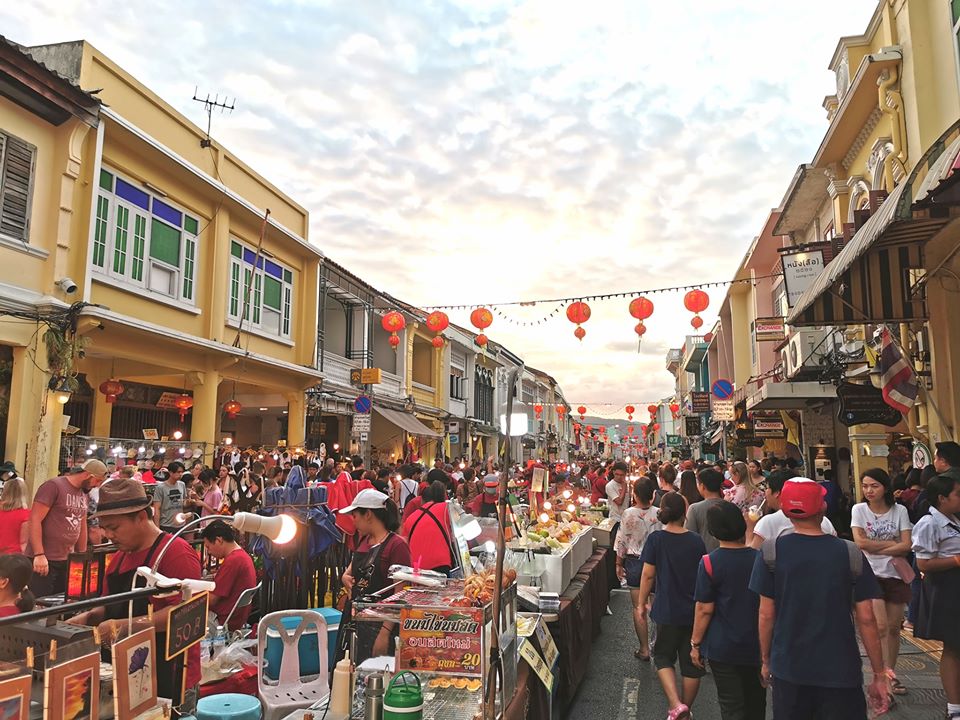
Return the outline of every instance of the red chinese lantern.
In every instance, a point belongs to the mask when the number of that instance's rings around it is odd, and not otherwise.
[[[708,344],[712,342],[713,338],[713,333],[711,332],[706,332],[703,337],[703,341]]]
[[[241,410],[243,405],[235,399],[231,399],[224,404],[223,409],[229,419],[235,419]]]
[[[647,409],[651,416],[655,415],[657,411],[658,407],[656,404],[650,404]]]
[[[194,401],[192,397],[184,393],[179,396],[174,402],[174,406],[179,410],[180,422],[183,422],[188,411],[193,407]]]
[[[493,320],[493,315],[489,309],[481,307],[472,311],[470,318],[472,325],[482,331],[491,325]]]
[[[482,333],[477,335],[475,339],[475,343],[482,348],[488,344],[488,339],[486,335]]]
[[[691,324],[695,329],[699,329],[703,324],[703,320],[699,317],[699,313],[705,310],[709,304],[709,296],[703,290],[697,289],[693,289],[686,293],[684,297],[684,305],[686,309],[694,314],[694,318],[691,319]]]
[[[444,345],[444,338],[440,335],[436,335],[431,341],[434,348],[442,348]]]
[[[586,407],[581,405],[577,409],[577,411],[579,415],[581,420],[583,420],[587,411]]]
[[[627,427],[627,431],[628,435],[633,435],[634,433],[634,428],[632,425]]]
[[[638,341],[642,340],[642,336],[646,333],[647,329],[644,323],[640,320],[635,327],[634,330],[638,337]]]
[[[439,311],[434,311],[427,316],[425,323],[429,330],[437,334],[442,333],[449,325],[449,319],[446,313]]]
[[[653,302],[644,297],[639,297],[631,301],[629,305],[629,311],[631,316],[638,320],[642,321],[647,319],[652,316],[654,309]]]
[[[678,404],[674,402],[669,405],[669,408],[671,412],[674,416],[676,416],[680,408],[679,404]]]
[[[566,313],[568,320],[572,323],[576,324],[577,328],[574,333],[578,340],[582,340],[585,335],[585,330],[579,325],[588,321],[591,315],[590,307],[584,302],[580,301],[575,301],[568,306]]]
[[[654,422],[653,427],[654,432],[658,432],[660,429],[660,425],[659,423],[655,423]]]
[[[538,419],[541,417],[543,411],[543,407],[541,404],[537,404],[535,405],[534,406],[534,410],[535,414]]]
[[[124,392],[124,386],[116,378],[112,378],[101,383],[98,390],[106,396],[106,402],[112,404],[116,402],[117,397]]]
[[[563,405],[555,405],[555,410],[558,416],[562,417],[565,413],[567,408]]]
[[[627,405],[625,408],[628,418],[628,420],[632,420],[633,413],[635,412],[635,407],[631,405]]]
[[[400,339],[397,333],[405,328],[406,324],[406,320],[400,312],[396,311],[390,311],[383,316],[381,323],[384,330],[390,333],[388,341],[391,346],[396,350],[400,343]]]

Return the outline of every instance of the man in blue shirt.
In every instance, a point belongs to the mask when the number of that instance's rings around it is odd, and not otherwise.
[[[854,616],[874,674],[868,689],[873,710],[885,711],[888,704],[887,684],[877,626],[871,601],[881,596],[874,574],[862,555],[850,551],[846,541],[822,533],[821,524],[825,508],[823,487],[809,479],[794,479],[785,483],[780,496],[781,509],[793,524],[796,532],[765,541],[761,555],[756,559],[749,587],[760,595],[759,626],[763,681],[773,683],[773,709],[776,720],[867,720],[862,667],[851,612]]]

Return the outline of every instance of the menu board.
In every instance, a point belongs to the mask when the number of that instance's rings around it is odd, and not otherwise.
[[[482,677],[482,649],[483,609],[476,608],[428,609],[408,607],[401,609],[399,634],[401,643],[398,671],[429,672],[452,675]]]

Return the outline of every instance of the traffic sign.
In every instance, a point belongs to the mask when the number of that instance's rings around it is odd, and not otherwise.
[[[723,400],[715,399],[712,404],[712,409],[711,413],[714,420],[720,422],[729,422],[735,420],[735,410],[733,400]]]
[[[713,396],[718,399],[723,400],[729,399],[733,396],[734,388],[733,384],[728,379],[718,379],[712,384],[711,389]]]
[[[354,414],[352,422],[352,434],[356,435],[370,432],[371,426],[371,416],[368,414]]]
[[[370,397],[365,395],[360,395],[355,399],[354,406],[355,413],[366,414],[370,413],[372,406],[372,402]]]

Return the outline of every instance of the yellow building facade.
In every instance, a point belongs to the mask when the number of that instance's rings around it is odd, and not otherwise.
[[[76,290],[62,299],[82,303],[74,323],[81,353],[71,368],[81,385],[65,407],[71,424],[90,437],[143,440],[143,432],[156,430],[159,438],[181,436],[192,453],[202,449],[209,463],[216,444],[228,436],[239,445],[304,443],[304,389],[320,381],[316,368],[317,287],[321,252],[308,243],[308,213],[296,203],[85,41],[28,49],[31,56],[83,88],[102,88],[98,96],[105,104],[97,130],[74,140],[71,152],[77,157],[76,189],[56,194],[60,209],[54,268],[46,268],[46,285],[52,276],[71,278]],[[14,263],[0,263],[0,282],[11,282],[32,272],[33,257],[16,258]],[[114,404],[98,389],[110,379],[124,387]],[[224,413],[223,405],[233,399],[243,407],[234,419]],[[190,398],[184,419],[172,405],[183,395]]]
[[[789,311],[788,323],[794,327],[833,326],[845,331],[847,341],[872,341],[874,328],[881,323],[891,328],[921,373],[919,402],[899,426],[857,425],[849,429],[854,479],[863,468],[886,464],[886,456],[871,449],[886,445],[892,436],[932,443],[956,437],[957,417],[955,393],[960,336],[957,331],[952,290],[929,276],[949,267],[960,233],[954,209],[918,205],[932,170],[948,149],[960,116],[960,85],[957,44],[950,4],[917,0],[881,0],[862,35],[841,38],[830,64],[837,77],[837,92],[824,100],[830,125],[813,160],[785,199],[785,221],[779,224],[796,245],[827,243],[832,261]],[[826,175],[826,192],[814,190]]]
[[[85,149],[98,134],[100,102],[74,84],[50,71],[18,46],[0,38],[4,92],[0,98],[0,189],[2,213],[0,224],[0,414],[3,424],[4,459],[13,462],[22,476],[32,483],[57,471],[61,424],[63,395],[50,390],[45,336],[52,324],[68,326],[71,318],[66,314],[73,297],[58,280],[69,276],[71,248],[82,240],[76,231],[85,214],[76,212],[84,198]]]

